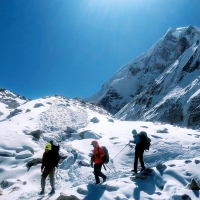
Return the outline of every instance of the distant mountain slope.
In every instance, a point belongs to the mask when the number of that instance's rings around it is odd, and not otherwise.
[[[26,102],[30,100],[31,99],[26,99],[26,98],[17,94],[2,88],[0,88],[0,102],[5,104],[9,107],[7,108],[15,108]]]
[[[31,100],[17,94],[2,88],[0,88],[0,120],[2,120],[9,116],[10,112],[14,111],[14,109],[15,109],[21,105]]]
[[[103,85],[101,90],[96,94],[86,99],[88,101],[93,101],[102,106],[118,118],[125,120],[138,120],[159,121],[176,124],[197,127],[200,122],[200,49],[199,45],[200,39],[200,31],[199,27],[189,26],[187,27],[174,29],[170,28],[162,38],[146,52],[142,54],[123,67],[110,79]]]

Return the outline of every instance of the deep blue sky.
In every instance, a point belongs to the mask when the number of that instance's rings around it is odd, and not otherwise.
[[[168,28],[184,27],[191,24],[200,27],[200,0],[0,0],[0,87],[10,90],[24,96],[32,99],[57,94],[72,98],[75,97],[87,97],[99,91],[104,82],[114,75],[122,66],[148,49],[164,35]]]

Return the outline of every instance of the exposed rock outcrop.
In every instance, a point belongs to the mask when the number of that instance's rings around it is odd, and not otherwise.
[[[72,195],[68,196],[68,195],[64,193],[60,193],[60,196],[55,200],[81,200],[74,195]]]

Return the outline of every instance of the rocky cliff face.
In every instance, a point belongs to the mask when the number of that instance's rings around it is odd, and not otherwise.
[[[193,26],[174,29],[169,29],[161,39],[147,51],[123,67],[109,80],[104,84],[100,92],[87,99],[87,100],[96,102],[120,119],[127,120],[159,121],[173,124],[184,125],[191,127],[197,127],[200,123],[200,43],[200,29]]]

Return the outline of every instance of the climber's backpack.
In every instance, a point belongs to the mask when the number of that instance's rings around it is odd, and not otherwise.
[[[54,145],[52,140],[51,142],[50,140],[50,142],[52,146],[52,154],[54,158],[55,159],[53,159],[55,163],[54,162],[54,167],[58,167],[58,165],[60,157],[59,155],[60,145]]]
[[[149,151],[149,150],[151,143],[151,139],[148,137],[146,132],[143,131],[139,133],[140,141],[141,139],[141,144],[144,150]]]
[[[104,164],[107,164],[109,161],[109,155],[108,150],[105,146],[101,146],[103,149],[105,154],[103,158],[102,159]]]

